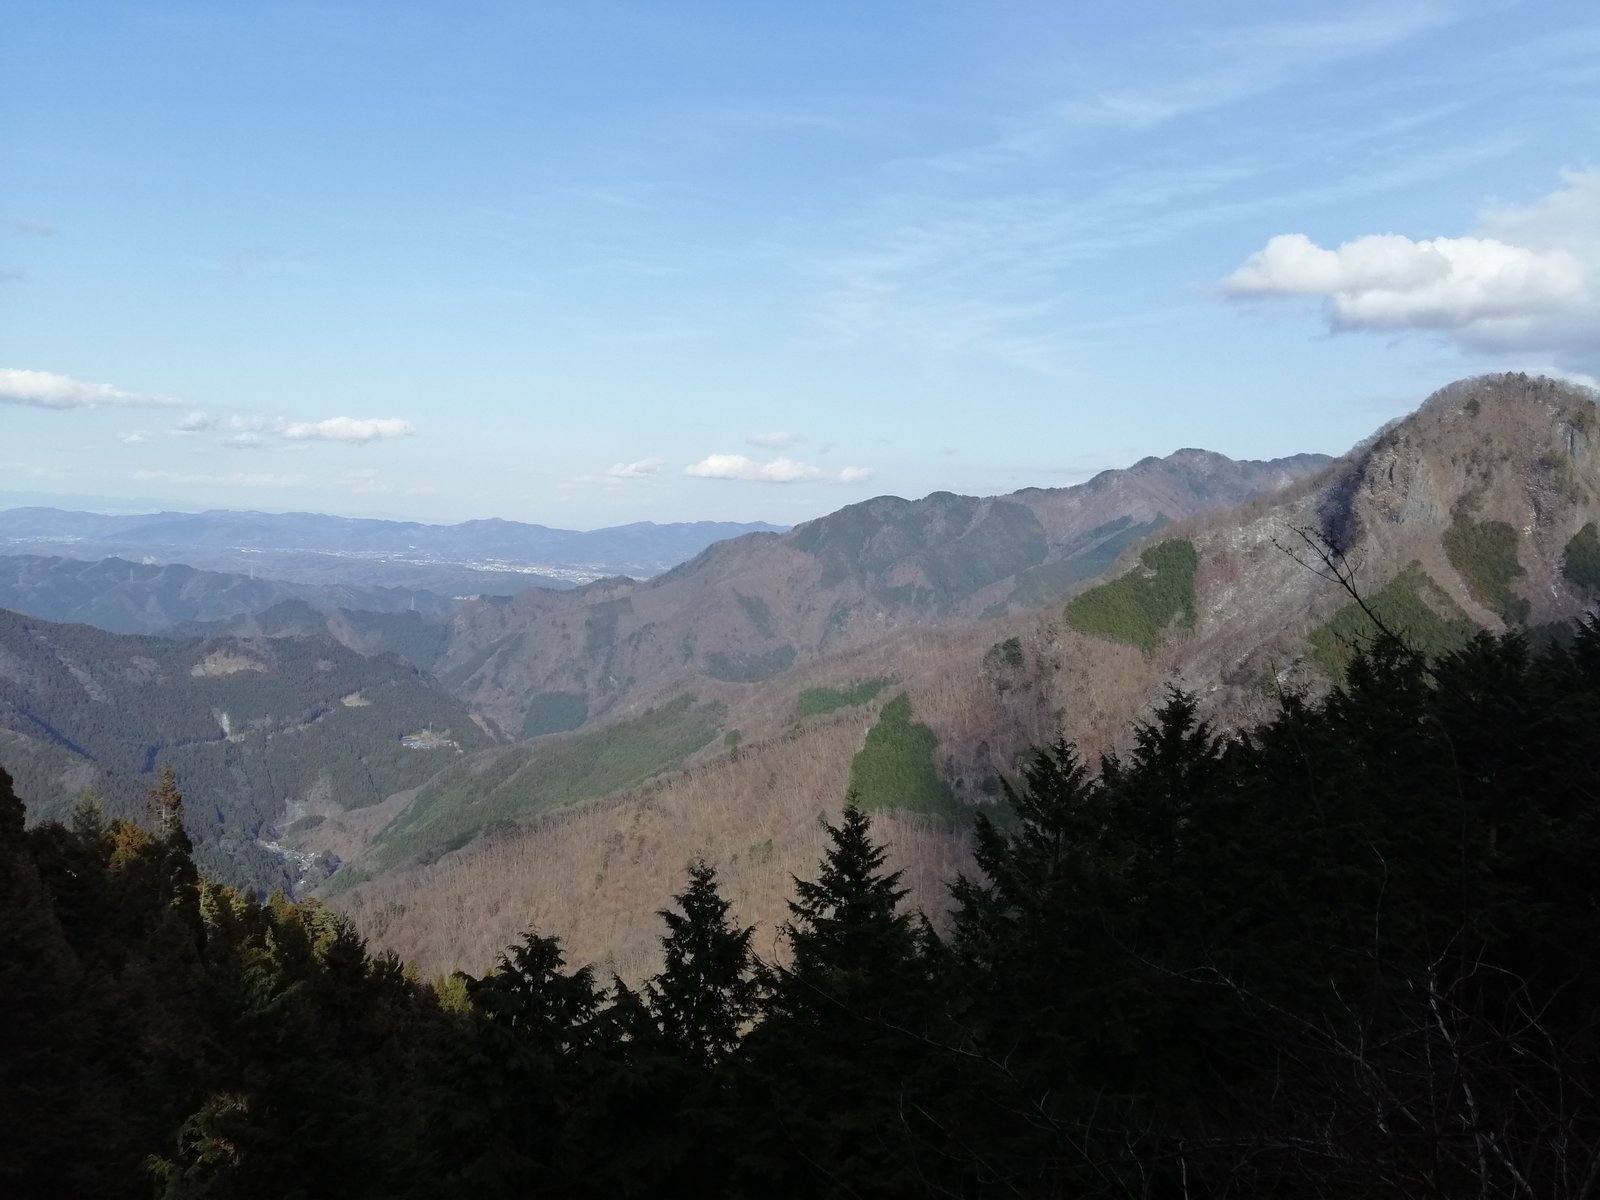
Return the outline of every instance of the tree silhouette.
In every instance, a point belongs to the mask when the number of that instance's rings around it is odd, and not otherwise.
[[[688,886],[674,898],[679,910],[658,910],[669,931],[663,939],[665,966],[645,987],[646,1003],[666,1044],[693,1063],[709,1066],[723,1060],[738,1044],[741,1033],[758,1011],[762,986],[751,949],[752,927],[739,928],[728,916],[732,905],[718,893],[716,869],[702,860],[690,865]]]

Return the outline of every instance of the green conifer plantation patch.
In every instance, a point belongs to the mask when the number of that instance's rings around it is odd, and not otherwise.
[[[1149,654],[1158,646],[1163,632],[1175,619],[1190,627],[1195,619],[1195,575],[1199,556],[1192,542],[1177,538],[1147,548],[1140,556],[1141,566],[1117,579],[1084,592],[1067,604],[1064,617],[1070,626],[1084,633],[1134,644]]]
[[[1588,522],[1566,544],[1563,562],[1563,575],[1578,588],[1593,593],[1600,592],[1600,535],[1595,522]]]
[[[1463,648],[1479,630],[1429,575],[1414,563],[1367,600],[1368,607],[1389,630],[1402,638],[1411,649],[1431,659]],[[1348,666],[1358,650],[1368,648],[1378,631],[1371,618],[1357,603],[1351,602],[1308,636],[1310,661],[1337,683],[1343,680]]]
[[[937,773],[934,756],[938,738],[928,726],[912,722],[910,698],[904,692],[884,705],[863,746],[851,763],[850,786],[861,809],[895,808],[939,816],[954,817],[961,809],[948,785]]]
[[[1450,562],[1480,601],[1510,622],[1525,623],[1529,614],[1529,602],[1512,591],[1512,581],[1526,574],[1517,557],[1518,534],[1508,523],[1501,521],[1476,522],[1458,513],[1451,527],[1443,534],[1442,541]]]
[[[797,698],[796,709],[797,719],[827,714],[844,708],[865,704],[876,698],[884,688],[893,681],[887,677],[875,677],[861,680],[846,688],[816,687],[804,689]]]
[[[386,868],[416,856],[464,845],[472,836],[494,822],[515,819],[631,787],[680,764],[719,735],[723,713],[721,704],[696,706],[687,695],[635,718],[571,737],[512,749],[476,775],[465,763],[423,790],[406,810],[379,834],[379,864]]]

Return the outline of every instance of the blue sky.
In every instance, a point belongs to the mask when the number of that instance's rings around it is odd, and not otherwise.
[[[989,493],[1077,482],[1097,470],[1193,444],[1244,457],[1341,450],[1455,377],[1508,367],[1600,376],[1600,10],[1588,3],[1187,4],[871,3],[104,3],[11,0],[0,66],[0,490],[450,521],[492,515],[568,527],[707,518],[796,522],[874,494]]]

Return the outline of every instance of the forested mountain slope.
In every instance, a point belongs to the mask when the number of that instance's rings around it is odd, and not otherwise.
[[[289,599],[321,609],[348,609],[384,613],[416,612],[442,617],[456,606],[452,598],[422,590],[296,583],[246,574],[204,571],[179,563],[138,563],[115,557],[95,561],[34,555],[0,555],[0,606],[49,621],[86,623],[116,633],[155,633],[182,622],[203,622],[262,612]]]
[[[181,773],[189,800],[188,817],[200,862],[225,879],[262,887],[295,887],[326,875],[328,865],[265,843],[293,844],[296,825],[313,827],[377,803],[428,778],[461,754],[490,742],[463,707],[425,675],[391,656],[365,657],[327,638],[181,640],[112,634],[84,625],[54,624],[0,610],[0,754],[31,798],[33,820],[65,814],[87,788],[103,796],[111,815],[137,815],[155,773],[167,765]]]
[[[448,619],[441,615],[416,611],[379,611],[347,607],[325,608],[296,599],[287,599],[262,610],[206,621],[198,620],[178,622],[159,630],[162,636],[178,638],[209,637],[329,637],[365,656],[393,653],[423,671],[431,671],[445,649],[449,633]]]

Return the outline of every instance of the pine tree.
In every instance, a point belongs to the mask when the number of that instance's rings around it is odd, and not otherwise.
[[[153,900],[167,909],[168,923],[197,948],[204,942],[204,925],[199,906],[199,875],[193,859],[193,844],[185,828],[184,798],[178,787],[174,770],[169,766],[162,768],[157,785],[147,795],[147,809],[154,827],[155,840],[143,870],[154,890]]]
[[[824,823],[831,842],[816,881],[793,879],[797,897],[788,904],[792,919],[782,928],[793,953],[790,965],[780,972],[779,1008],[790,1013],[834,1011],[863,1021],[896,1017],[896,1003],[908,997],[897,993],[916,959],[916,938],[911,916],[898,908],[908,889],[900,886],[902,871],[885,872],[886,849],[871,839],[871,818],[857,806],[852,792],[839,825]]]
[[[929,1059],[941,1051],[927,1035],[937,1003],[919,944],[924,928],[899,906],[906,893],[899,871],[885,871],[886,849],[871,838],[871,818],[856,805],[853,792],[838,825],[824,823],[831,841],[816,880],[794,879],[796,894],[784,932],[793,953],[789,966],[777,969],[768,1017],[752,1036],[752,1093],[761,1119],[747,1126],[746,1191],[771,1195],[918,1195],[949,1158],[935,1148],[942,1138],[925,1117]]]
[[[1126,757],[1108,756],[1101,766],[1101,781],[1117,814],[1117,824],[1129,838],[1127,867],[1137,902],[1143,902],[1144,892],[1179,866],[1197,819],[1197,809],[1207,801],[1209,788],[1219,776],[1223,765],[1224,742],[1206,721],[1199,720],[1196,696],[1172,686],[1153,720],[1136,727],[1134,747]]]
[[[467,1063],[452,1063],[464,1101],[449,1108],[448,1170],[452,1191],[510,1195],[571,1186],[583,1173],[580,1163],[571,1177],[565,1173],[573,1156],[572,1109],[593,1086],[584,1054],[597,1042],[597,1015],[602,998],[589,966],[567,973],[559,939],[527,931],[521,940],[501,954],[495,971],[481,979],[461,975],[473,1008],[485,1018],[473,1023],[473,1054]]]
[[[740,928],[729,919],[731,904],[718,893],[716,869],[702,860],[690,865],[688,886],[674,898],[679,910],[658,910],[669,931],[663,940],[664,970],[649,981],[645,990],[646,1002],[665,1043],[692,1063],[709,1066],[723,1060],[738,1044],[742,1032],[758,1010],[763,985],[751,949],[753,927]]]
[[[467,991],[474,1005],[495,1023],[547,1056],[561,1055],[585,1046],[593,1037],[593,1023],[602,998],[589,965],[567,974],[560,939],[528,930],[520,941],[501,954],[495,971],[481,979],[467,978]]]

